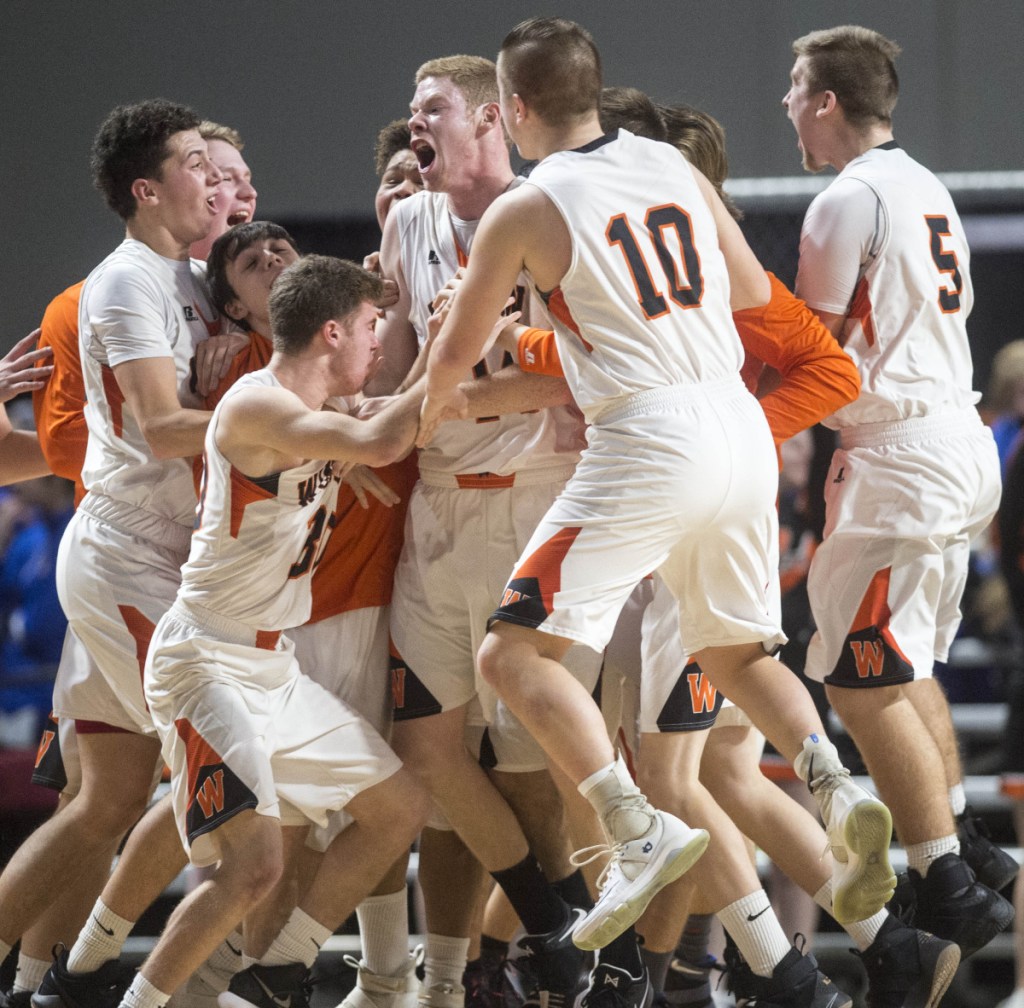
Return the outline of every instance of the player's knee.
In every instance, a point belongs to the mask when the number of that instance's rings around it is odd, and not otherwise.
[[[500,693],[507,682],[512,669],[509,659],[508,648],[500,636],[494,633],[490,633],[485,637],[478,654],[478,664],[482,678],[496,691]]]
[[[431,803],[427,787],[412,771],[403,768],[366,793],[366,797],[374,800],[359,803],[359,809],[352,810],[355,819],[369,828],[384,827],[393,835],[407,836],[410,842],[424,826],[430,813]]]
[[[93,788],[85,788],[67,807],[67,816],[73,816],[80,834],[99,842],[121,836],[135,825],[146,811],[148,795],[138,794],[120,794],[116,796],[105,794]]]

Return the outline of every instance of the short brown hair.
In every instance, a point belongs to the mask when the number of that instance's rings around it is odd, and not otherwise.
[[[602,129],[607,133],[622,128],[638,136],[658,141],[666,140],[665,126],[656,106],[646,93],[634,87],[605,87],[601,93],[600,120]]]
[[[833,91],[848,121],[855,127],[867,127],[876,122],[890,124],[898,96],[898,78],[894,63],[901,50],[897,44],[875,31],[857,25],[845,25],[808,33],[792,43],[793,54],[806,59],[808,77],[807,84],[811,92]]]
[[[227,266],[243,252],[257,242],[270,239],[286,240],[298,253],[296,242],[284,228],[274,223],[265,221],[250,221],[234,226],[217,238],[211,248],[207,261],[207,280],[212,302],[219,314],[229,318],[244,329],[250,328],[241,320],[235,319],[226,311],[227,305],[238,296],[227,279]]]
[[[556,126],[565,126],[600,108],[602,81],[601,60],[592,36],[581,26],[567,19],[555,17],[535,17],[520,23],[503,40],[500,55],[503,78],[511,92],[516,94],[547,123]]]
[[[244,149],[244,143],[238,131],[228,126],[204,119],[198,126],[198,131],[204,140],[218,140],[227,143],[240,152]]]
[[[389,163],[396,153],[409,148],[411,143],[411,132],[409,128],[407,119],[398,119],[389,123],[378,132],[374,148],[375,168],[378,178],[383,177]]]
[[[498,101],[497,77],[495,63],[482,57],[467,55],[455,55],[431,60],[421,65],[414,78],[417,85],[428,77],[448,78],[460,89],[471,109],[483,104]]]
[[[269,312],[274,350],[286,355],[297,355],[309,345],[315,333],[329,320],[343,322],[365,302],[376,304],[383,296],[383,283],[378,277],[352,262],[324,255],[307,255],[287,267],[274,282],[269,296]]]
[[[657,108],[665,125],[666,140],[680,151],[711,183],[734,219],[741,219],[743,215],[723,188],[728,172],[728,165],[725,141],[725,130],[717,120],[709,114],[681,102],[673,105],[658,104]]]

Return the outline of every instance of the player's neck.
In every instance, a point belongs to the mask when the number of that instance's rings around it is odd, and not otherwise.
[[[509,189],[515,176],[508,162],[502,165],[484,169],[475,173],[457,186],[453,186],[446,192],[448,208],[451,214],[461,220],[472,221],[480,219],[486,210],[496,198]]]
[[[190,246],[188,242],[179,240],[164,226],[138,213],[126,224],[126,233],[127,237],[140,241],[162,257],[175,260],[189,260]]]
[[[309,357],[305,355],[294,356],[280,353],[275,350],[267,366],[282,387],[295,394],[310,410],[319,411],[330,397],[328,376],[323,367],[310,366]]]
[[[894,139],[893,132],[890,125],[878,125],[862,131],[850,132],[844,135],[837,144],[830,162],[837,171],[842,171],[848,164],[868,151]]]

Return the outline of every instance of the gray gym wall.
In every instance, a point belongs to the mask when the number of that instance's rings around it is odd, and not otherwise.
[[[36,324],[51,296],[82,277],[122,238],[122,227],[90,185],[87,163],[90,141],[102,117],[115,105],[158,95],[190,103],[203,115],[239,128],[260,194],[259,216],[272,219],[331,219],[369,215],[375,183],[371,152],[377,128],[407,111],[415,68],[427,58],[464,51],[493,57],[505,32],[525,15],[556,13],[577,19],[592,31],[603,54],[606,84],[639,86],[658,98],[684,100],[710,111],[726,126],[733,177],[800,175],[794,133],[779,104],[788,83],[791,39],[807,31],[839,23],[860,22],[895,38],[906,50],[899,63],[902,93],[896,116],[897,138],[935,171],[1015,170],[1024,167],[1024,117],[1020,108],[1024,73],[1024,5],[1018,0],[867,0],[800,2],[765,0],[566,0],[556,5],[435,0],[352,3],[341,0],[210,0],[204,3],[152,0],[3,0],[0,4],[0,189],[5,250],[0,278],[0,347],[5,349]]]

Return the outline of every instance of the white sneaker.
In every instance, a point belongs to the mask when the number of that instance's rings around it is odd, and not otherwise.
[[[577,852],[571,857],[574,865],[586,864],[605,853],[612,855],[598,882],[600,893],[593,909],[581,919],[573,930],[572,941],[583,950],[596,950],[604,947],[638,919],[656,893],[689,869],[702,855],[709,841],[709,834],[704,829],[692,829],[670,813],[652,809],[652,823],[646,833],[629,842],[591,847]]]
[[[1005,999],[998,1004],[995,1008],[1024,1008],[1024,988],[1017,988]]]
[[[827,773],[811,781],[812,794],[818,801],[834,860],[833,873],[832,915],[841,925],[864,920],[878,912],[893,897],[896,881],[888,856],[892,833],[891,815],[885,805],[851,780],[846,769]]]
[[[365,962],[348,956],[344,957],[347,964],[358,968],[356,985],[337,1008],[416,1008],[418,1002],[419,982],[415,974],[417,952],[412,952],[402,970],[391,976],[374,973],[367,968]]]
[[[465,1002],[465,990],[464,985],[450,982],[439,982],[428,986],[419,983],[418,992],[418,1005],[422,1008],[464,1008]]]

